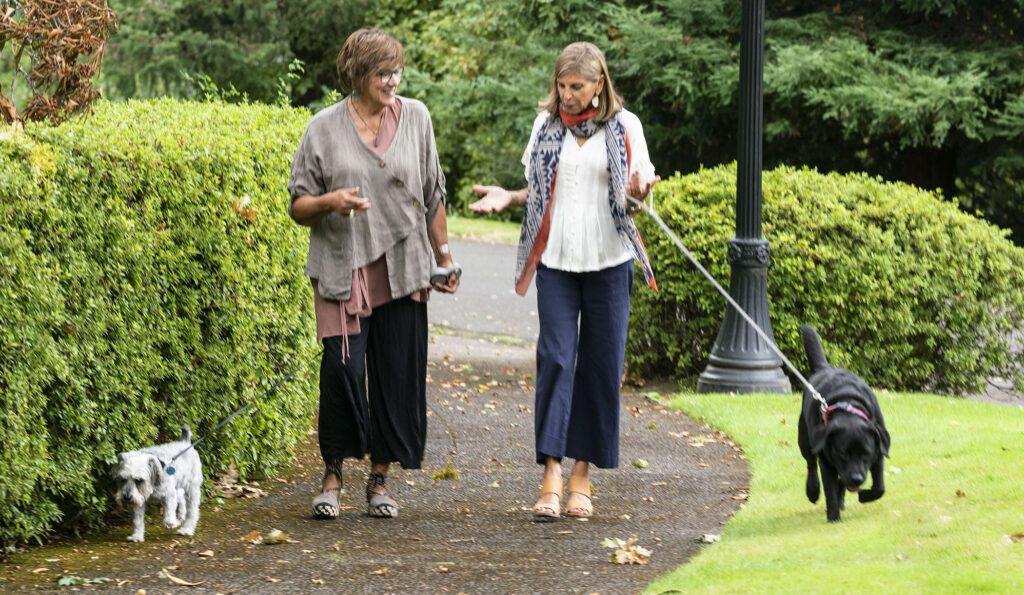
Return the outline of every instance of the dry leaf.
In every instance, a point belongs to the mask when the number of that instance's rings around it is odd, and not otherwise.
[[[698,537],[696,541],[702,543],[712,543],[720,541],[721,539],[720,535],[709,534],[705,534]]]
[[[167,569],[172,567],[164,568],[162,574],[172,582],[179,585],[184,586],[197,586],[205,583],[207,581],[190,582],[172,575]]]
[[[369,574],[376,575],[386,576],[388,572],[387,568],[381,568],[381,569],[374,571],[373,571]]]
[[[277,529],[272,529],[267,535],[263,537],[262,542],[264,544],[271,545],[283,543],[298,543],[298,541],[293,540],[285,533]]]
[[[638,468],[646,468],[650,465],[649,464],[646,460],[642,459],[637,459],[632,462],[632,465]]]
[[[199,552],[196,554],[200,557],[214,557],[215,555],[214,551],[210,550],[204,550],[206,551]]]
[[[617,538],[606,538],[602,543],[603,547],[615,548],[615,551],[609,556],[609,560],[618,564],[637,564],[644,565],[648,563],[651,551],[635,544],[638,538],[635,534],[629,539],[624,541]]]
[[[47,572],[51,569],[47,568],[43,567],[44,568],[37,568],[31,571],[33,573],[38,574]]]
[[[253,530],[241,539],[248,543],[257,544],[261,543],[262,539],[261,535],[257,530]]]

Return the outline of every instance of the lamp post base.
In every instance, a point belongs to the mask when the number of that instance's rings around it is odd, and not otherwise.
[[[789,380],[781,368],[783,362],[750,325],[729,304],[706,370],[698,376],[697,393],[723,392],[742,393],[766,392],[773,393],[792,393]],[[774,339],[768,314],[767,287],[767,270],[770,259],[768,241],[763,239],[735,239],[729,240],[728,259],[731,266],[730,295],[774,344]]]

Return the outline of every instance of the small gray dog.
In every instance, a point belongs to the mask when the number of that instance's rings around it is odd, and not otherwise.
[[[178,528],[177,534],[190,536],[194,534],[199,518],[199,509],[203,479],[201,461],[195,449],[191,447],[191,431],[188,425],[183,425],[181,440],[142,449],[120,453],[115,475],[117,486],[116,498],[119,503],[130,502],[133,509],[133,531],[126,540],[130,542],[144,542],[146,502],[150,500],[160,503],[163,508],[163,525],[168,528]]]

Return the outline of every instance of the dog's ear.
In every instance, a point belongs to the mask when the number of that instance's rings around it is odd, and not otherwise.
[[[890,436],[886,428],[882,425],[881,425],[872,422],[871,427],[876,437],[880,453],[887,458],[889,456]]]
[[[808,441],[813,455],[820,456],[824,450],[828,435],[834,426],[828,426],[822,423],[809,424],[808,431]]]
[[[150,455],[148,458],[148,463],[150,468],[152,484],[155,487],[161,484],[163,479],[163,466],[157,457]]]

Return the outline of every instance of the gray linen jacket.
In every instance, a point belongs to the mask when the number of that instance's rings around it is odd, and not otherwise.
[[[293,216],[291,203],[302,195],[319,196],[341,188],[359,187],[358,195],[369,199],[371,207],[364,213],[351,218],[332,213],[311,227],[305,275],[318,280],[319,293],[327,299],[344,301],[350,298],[353,271],[386,255],[392,298],[399,298],[429,286],[429,272],[434,262],[426,231],[445,198],[445,179],[439,162],[430,114],[422,102],[400,96],[402,107],[395,137],[383,156],[378,156],[360,137],[347,108],[348,98],[316,114],[310,121],[294,156],[288,188],[290,193],[289,214]]]

